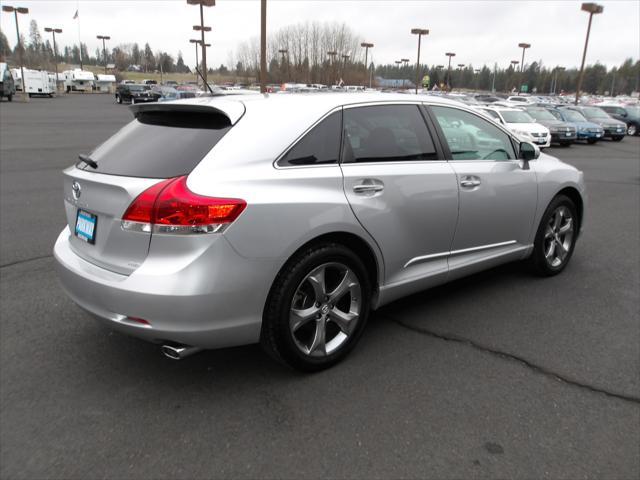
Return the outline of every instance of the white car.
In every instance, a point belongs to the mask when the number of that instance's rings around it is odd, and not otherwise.
[[[526,96],[522,95],[520,96],[511,96],[506,99],[506,102],[517,105],[527,105],[531,104],[536,103],[536,99],[529,96]]]
[[[502,107],[481,107],[480,110],[484,110],[489,116],[499,123],[505,126],[523,140],[533,143],[541,148],[549,147],[551,143],[551,136],[548,128],[536,122],[529,114],[522,110],[516,108]]]

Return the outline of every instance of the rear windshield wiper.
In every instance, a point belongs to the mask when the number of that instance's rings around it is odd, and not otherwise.
[[[92,159],[87,155],[81,154],[79,154],[78,157],[80,160],[94,169],[98,169],[98,163]]]

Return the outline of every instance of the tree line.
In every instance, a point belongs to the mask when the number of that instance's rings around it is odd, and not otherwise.
[[[306,22],[282,28],[270,34],[267,44],[268,79],[271,84],[284,82],[334,84],[341,81],[345,84],[368,85],[368,77],[378,77],[415,82],[416,64],[401,66],[395,64],[365,65],[365,50],[360,46],[362,39],[344,23]],[[543,65],[542,61],[532,61],[523,71],[510,65],[455,68],[449,69],[427,64],[420,66],[421,76],[427,74],[430,78],[430,87],[437,84],[459,89],[493,90],[507,92],[526,85],[529,92],[545,93],[567,91],[575,91],[579,74],[577,68],[565,69]],[[118,71],[125,71],[132,65],[139,66],[144,72],[190,72],[179,51],[176,57],[161,50],[154,51],[148,43],[141,47],[138,43],[120,44],[107,50],[106,57],[99,47],[91,55],[85,43],[58,46],[56,59],[58,63],[76,64],[96,65],[113,64]],[[598,63],[586,67],[582,90],[589,93],[603,94],[612,90],[617,94],[627,94],[640,89],[640,61],[629,58],[619,66],[609,69]],[[258,78],[260,54],[258,37],[240,43],[235,53],[230,55],[227,63],[231,68],[221,64],[217,69],[209,68],[209,72],[234,76],[249,83]],[[25,66],[30,68],[54,70],[54,53],[50,38],[43,39],[36,21],[31,19],[28,42],[23,36],[20,41]],[[12,64],[18,64],[18,45],[11,49],[4,33],[0,30],[0,57],[13,59]]]
[[[160,50],[153,51],[148,42],[142,47],[137,43],[120,44],[104,51],[100,48],[96,48],[92,55],[84,43],[61,46],[60,39],[56,37],[56,56],[53,47],[52,42],[48,37],[44,41],[36,20],[31,20],[29,30],[29,41],[21,33],[20,46],[16,45],[11,50],[6,35],[0,30],[0,58],[11,59],[16,66],[21,52],[24,64],[26,68],[54,70],[54,62],[78,65],[82,64],[100,66],[107,64],[113,64],[118,71],[125,71],[132,65],[140,66],[143,72],[152,72],[161,70],[168,73],[187,73],[191,71],[185,64],[181,52],[175,57],[168,53]]]

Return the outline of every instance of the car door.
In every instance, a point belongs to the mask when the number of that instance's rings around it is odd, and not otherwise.
[[[443,160],[443,151],[437,147],[420,104],[383,104],[345,107],[343,114],[343,150],[341,167],[343,173],[345,194],[358,220],[379,245],[384,257],[385,275],[384,283],[388,286],[405,284],[404,294],[444,280],[448,272],[447,257],[454,233],[458,211],[458,193],[455,173],[449,164]]]
[[[517,157],[516,149],[510,136],[498,126],[476,114],[451,106],[433,106],[427,107],[443,142],[446,157],[456,174],[459,192],[459,214],[449,262],[450,272],[502,256],[524,252],[532,241],[533,224],[537,203],[537,184],[534,161],[525,166]]]

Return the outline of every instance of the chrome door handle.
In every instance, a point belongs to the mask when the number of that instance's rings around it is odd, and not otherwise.
[[[361,184],[357,185],[354,185],[352,190],[356,193],[373,193],[380,192],[384,190],[384,186],[383,185],[375,184]]]
[[[479,178],[474,176],[466,176],[461,178],[460,185],[463,187],[469,188],[478,186],[482,183],[481,182]]]

